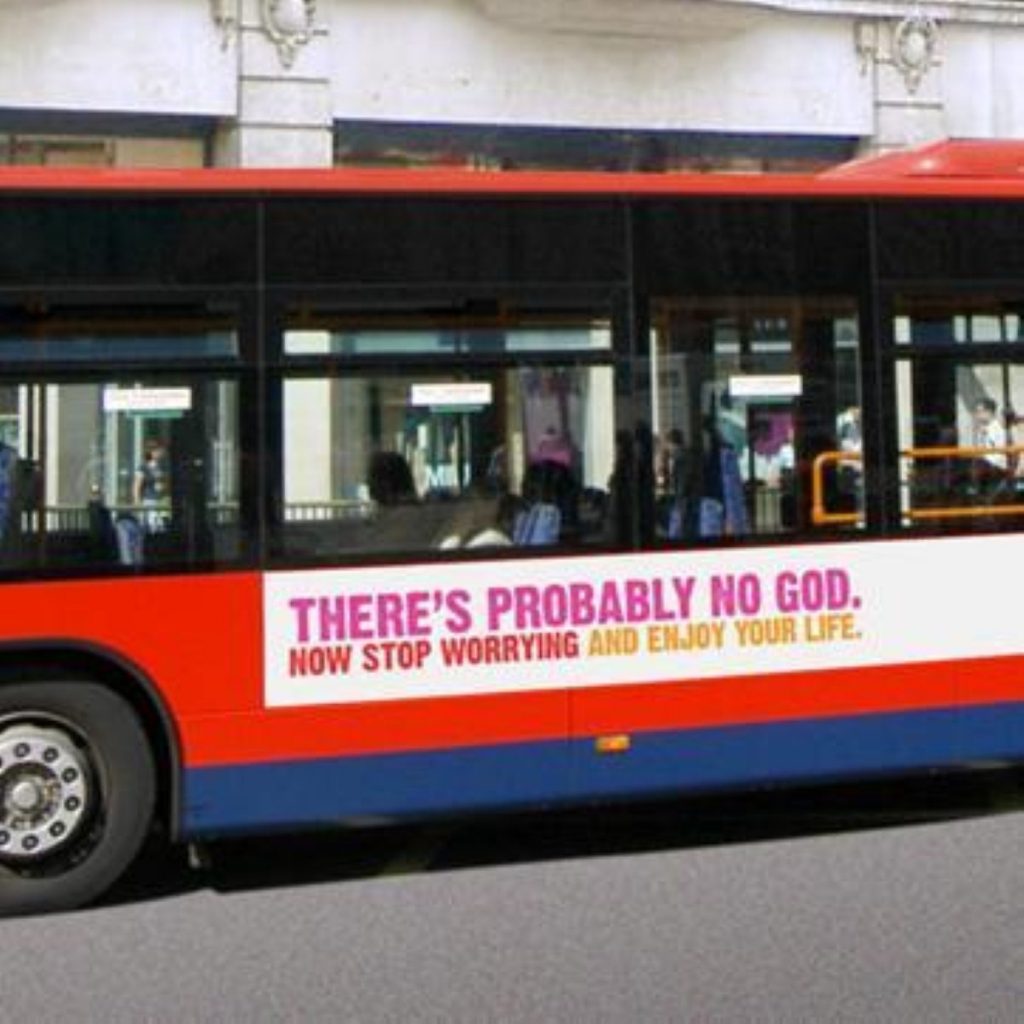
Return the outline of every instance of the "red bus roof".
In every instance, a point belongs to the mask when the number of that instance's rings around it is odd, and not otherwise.
[[[910,150],[901,150],[844,164],[826,172],[824,176],[867,179],[890,178],[923,178],[936,179],[963,178],[984,181],[991,179],[1024,182],[1024,140],[957,141],[947,140]]]
[[[1024,198],[1024,140],[949,141],[844,164],[817,175],[560,171],[478,171],[462,168],[396,169],[324,168],[214,168],[170,170],[0,166],[0,193],[203,194],[373,195],[610,196],[840,196]]]

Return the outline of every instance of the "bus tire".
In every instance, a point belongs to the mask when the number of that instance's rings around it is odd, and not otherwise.
[[[0,685],[0,916],[70,910],[90,902],[107,890],[132,862],[148,834],[153,815],[156,789],[154,758],[143,727],[129,704],[114,692],[94,682],[53,681]]]

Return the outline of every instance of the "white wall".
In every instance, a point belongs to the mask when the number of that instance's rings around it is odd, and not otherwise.
[[[980,26],[947,26],[944,31],[944,64],[943,69],[948,135],[956,137],[1024,138],[1024,28],[1017,29]]]
[[[258,0],[239,0],[247,31],[226,41],[214,21],[211,0],[0,0],[0,108],[221,116],[228,140],[241,105],[240,144],[225,148],[226,162],[329,162],[331,118],[380,120],[872,136],[876,126],[894,146],[914,141],[915,120],[927,115],[925,135],[1024,137],[1024,27],[977,21],[993,5],[956,5],[975,22],[941,22],[938,51],[941,67],[929,72],[914,99],[899,80],[874,106],[876,75],[862,73],[854,41],[854,14],[800,14],[738,3],[701,3],[699,21],[687,20],[699,7],[688,0],[622,0],[626,29],[612,31],[605,20],[572,27],[577,10],[614,11],[612,0],[550,1],[551,16],[539,20],[501,16],[502,10],[524,13],[536,0],[454,0],[320,0],[316,5],[317,35],[286,71],[260,27]],[[820,0],[824,9],[847,10],[838,0]],[[649,35],[645,35],[644,11],[652,11]]]
[[[236,108],[237,55],[233,47],[225,50],[211,18],[209,0],[30,0],[0,4],[0,107],[198,115],[232,115]]]
[[[490,18],[470,0],[340,0],[322,7],[331,24],[334,117],[542,125],[849,134],[869,133],[872,121],[869,82],[860,74],[849,19],[776,15],[751,17],[748,30],[724,29],[722,34],[705,38],[644,38],[522,29]]]

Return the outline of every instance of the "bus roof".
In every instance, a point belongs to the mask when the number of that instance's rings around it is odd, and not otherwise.
[[[262,195],[571,196],[715,196],[1024,198],[1024,140],[946,141],[915,149],[850,162],[818,174],[605,172],[601,171],[480,171],[464,168],[391,169],[379,168],[275,168],[111,169],[23,166],[0,167],[0,194],[25,193],[69,194]]]

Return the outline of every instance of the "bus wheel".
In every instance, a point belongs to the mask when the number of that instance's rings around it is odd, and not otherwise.
[[[113,883],[134,858],[149,831],[155,798],[155,771],[153,757],[142,726],[130,706],[112,691],[91,682],[44,682],[0,685],[0,916],[71,909],[93,900]]]

